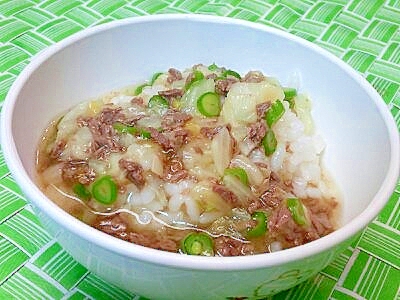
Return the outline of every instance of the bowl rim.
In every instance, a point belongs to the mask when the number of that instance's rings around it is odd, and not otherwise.
[[[194,14],[163,14],[157,15],[139,16],[110,22],[85,29],[52,45],[35,55],[17,78],[11,87],[3,103],[1,118],[1,143],[6,163],[16,181],[26,196],[27,200],[66,230],[102,248],[128,258],[159,265],[184,269],[201,270],[245,270],[262,268],[284,264],[310,257],[331,249],[335,246],[354,236],[366,227],[377,215],[387,202],[394,189],[399,176],[400,155],[399,138],[399,132],[392,116],[384,101],[375,89],[356,71],[340,59],[321,47],[297,36],[281,30],[258,23],[225,17]],[[41,64],[66,47],[90,36],[121,26],[128,26],[132,24],[150,22],[165,22],[167,21],[202,22],[242,26],[256,30],[262,31],[285,38],[301,45],[331,61],[353,78],[368,94],[373,101],[385,123],[391,144],[390,153],[390,167],[380,188],[364,211],[348,223],[330,234],[317,240],[304,245],[271,253],[234,257],[202,257],[177,254],[136,245],[119,239],[95,229],[71,216],[46,197],[29,177],[23,166],[16,149],[15,142],[11,133],[14,106],[21,90],[30,77]]]

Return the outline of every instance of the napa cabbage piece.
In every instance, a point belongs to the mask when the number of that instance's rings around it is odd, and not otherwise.
[[[228,167],[231,159],[232,153],[232,143],[230,135],[228,129],[224,126],[214,137],[211,143],[211,148],[212,156],[214,161],[215,167],[220,176],[224,175],[224,170]]]
[[[311,113],[311,102],[307,96],[308,95],[302,94],[300,94],[295,97],[295,104],[294,108],[297,116],[302,122],[304,125],[304,133],[307,135],[311,135],[314,131],[314,124]]]
[[[284,100],[284,94],[283,89],[278,85],[267,81],[263,81],[258,83],[254,83],[240,82],[233,84],[226,98],[222,109],[221,114],[225,122],[229,123],[233,126],[241,126],[256,122],[257,120],[257,114],[256,105],[266,102],[273,102],[277,100]]]
[[[125,155],[123,156],[127,159],[134,161],[138,163],[142,166],[144,170],[149,171],[149,170],[158,175],[161,176],[163,175],[163,164],[162,160],[159,155],[160,151],[159,146],[151,143],[134,143],[129,146]]]
[[[193,142],[185,145],[182,151],[182,160],[186,169],[189,170],[190,174],[196,177],[200,180],[206,180],[209,178],[217,177],[218,175],[216,170],[215,170],[213,157],[211,151],[210,143],[208,140],[202,139],[201,142]],[[202,153],[199,153],[195,150],[200,147],[202,149]]]
[[[185,112],[195,115],[202,116],[197,110],[197,101],[200,96],[208,92],[215,92],[215,84],[213,79],[203,79],[193,83],[183,96],[180,102],[180,109]]]
[[[248,157],[241,154],[239,154],[234,157],[231,161],[231,163],[230,163],[232,167],[239,167],[243,169],[246,173],[248,177],[249,182],[251,185],[255,185],[257,186],[262,184],[264,176],[256,164],[249,159]]]
[[[224,185],[237,196],[241,204],[245,207],[248,203],[250,199],[252,199],[253,195],[251,190],[248,186],[243,183],[242,183],[240,179],[233,175],[225,175],[222,180]]]
[[[159,154],[160,148],[156,145],[149,143],[137,143],[133,142],[127,149],[126,153],[111,153],[109,156],[108,163],[105,164],[100,161],[96,163],[95,159],[90,165],[95,169],[97,173],[110,175],[115,178],[122,182],[124,181],[125,175],[121,170],[119,163],[120,159],[126,159],[138,163],[142,166],[145,171],[151,171],[155,174],[159,176],[163,176],[163,162]]]
[[[83,160],[88,158],[88,154],[92,145],[92,133],[88,127],[79,127],[73,135],[69,139],[61,155],[62,160],[74,159],[78,159]]]
[[[99,175],[110,175],[115,179],[119,181],[123,182],[125,177],[125,173],[121,171],[120,167],[119,166],[119,160],[123,158],[123,155],[120,153],[111,153],[109,157],[108,162],[104,164],[98,163],[93,163],[91,164]],[[91,161],[95,161],[97,160],[93,160]]]
[[[208,182],[200,182],[193,187],[190,192],[190,198],[194,199],[200,211],[199,218],[199,223],[204,224],[210,223],[222,216],[229,214],[231,209],[229,205],[216,193],[212,191],[211,187],[209,186]]]
[[[57,126],[57,132],[56,141],[66,140],[68,138],[77,130],[77,123],[76,121],[79,116],[88,114],[90,102],[84,102],[79,104],[72,109],[63,116],[59,122]]]
[[[165,86],[161,85],[154,85],[150,86],[145,86],[142,91],[138,96],[140,96],[147,107],[148,103],[152,96],[157,95],[158,95],[158,92],[165,90]]]
[[[59,163],[52,165],[45,169],[42,174],[41,181],[45,186],[49,185],[53,185],[57,186],[62,184],[63,183],[62,172],[62,167],[63,163]]]
[[[240,240],[244,240],[243,232],[241,232],[239,224],[245,222],[251,221],[251,216],[245,209],[239,208],[233,208],[232,211],[232,217],[226,216],[221,217],[215,220],[208,229],[211,234],[217,235],[221,235],[230,236],[236,239]]]

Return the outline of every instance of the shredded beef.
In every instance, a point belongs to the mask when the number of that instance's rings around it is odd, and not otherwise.
[[[142,97],[136,96],[131,99],[131,104],[136,105],[142,106],[144,105],[144,101]]]
[[[146,116],[144,115],[146,114],[136,114],[138,115],[131,116],[124,121],[123,124],[129,125],[130,126],[134,126],[137,122],[138,121]]]
[[[195,78],[194,72],[190,72],[192,73],[189,73],[187,77],[186,76],[185,85],[186,87],[192,83],[192,82]]]
[[[176,69],[172,68],[171,67],[168,71],[168,75],[167,80],[168,83],[171,83],[175,81],[180,80],[182,79],[182,75],[180,71]]]
[[[63,140],[61,140],[56,143],[55,144],[51,150],[49,154],[49,157],[53,159],[59,159],[63,152],[65,148],[66,144],[67,143]]]
[[[279,188],[279,183],[275,180],[271,178],[267,185],[267,187],[261,194],[258,198],[252,200],[248,208],[248,212],[251,214],[258,210],[265,210],[263,209],[270,210],[274,209],[284,200],[284,196],[283,194],[279,192],[280,186]]]
[[[217,74],[213,73],[209,74],[204,78],[208,79],[212,79],[214,80],[219,76]]]
[[[306,207],[307,207],[312,224],[316,230],[319,235],[323,236],[333,231],[334,229],[333,225],[331,222],[332,215],[338,203],[333,199],[321,201],[316,199],[304,199],[303,202]]]
[[[234,78],[227,78],[225,79],[220,79],[216,80],[215,85],[215,90],[218,94],[226,96],[229,91],[231,87],[234,83],[238,82],[238,79]]]
[[[184,128],[178,127],[170,131],[160,132],[156,129],[152,127],[148,127],[146,130],[150,132],[151,138],[162,147],[164,151],[168,151],[172,150],[175,152],[181,147],[189,141],[190,132]]]
[[[174,252],[178,252],[179,239],[182,237],[179,235],[173,238],[167,235],[155,235],[154,233],[145,230],[138,232],[133,231],[128,225],[127,221],[119,214],[114,215],[105,217],[100,217],[94,222],[93,227],[106,233],[110,235],[135,244],[153,248],[166,251]]]
[[[170,104],[171,104],[173,100],[178,99],[182,97],[184,93],[185,92],[181,89],[174,88],[174,89],[167,90],[161,91],[158,92],[159,95],[167,99]]]
[[[218,184],[214,184],[212,188],[215,193],[219,194],[224,201],[234,207],[240,206],[240,202],[238,197],[231,191],[223,185]]]
[[[182,179],[186,178],[188,174],[187,170],[183,169],[181,169],[174,172],[166,172],[166,173],[164,177],[165,180],[172,183],[175,183],[181,180]]]
[[[215,250],[218,255],[223,256],[234,256],[249,255],[254,253],[254,247],[249,244],[243,242],[226,236],[220,236],[215,239]]]
[[[175,183],[187,177],[188,176],[188,172],[184,167],[184,165],[180,157],[173,151],[169,151],[165,160],[164,165],[165,165],[164,170],[164,176],[163,176],[166,181],[173,183]]]
[[[79,127],[83,127],[88,126],[88,121],[90,118],[79,116],[76,121],[78,126]]]
[[[122,152],[126,150],[125,147],[119,144],[118,137],[112,127],[113,125],[101,124],[99,130],[93,131],[92,132],[93,137],[94,141],[93,145],[94,147],[94,155],[99,159],[104,159],[109,153],[114,152]]]
[[[328,233],[333,231],[333,227],[329,220],[328,215],[324,213],[319,213],[321,214],[310,214],[310,218],[313,226],[318,234],[318,235],[322,236],[327,234]]]
[[[222,126],[218,126],[216,127],[203,127],[200,129],[200,133],[205,137],[210,138],[208,139],[213,139],[213,137],[224,127]]]
[[[282,206],[278,209],[274,210],[272,215],[269,221],[269,230],[272,232],[280,230],[282,226],[283,226],[290,221],[290,222],[291,227],[296,226],[293,220],[290,212],[285,205],[280,205]]]
[[[303,227],[294,222],[290,212],[285,205],[281,205],[273,211],[268,223],[268,228],[271,238],[278,240],[282,245],[283,248],[287,248],[304,244],[318,237],[318,234],[316,234],[312,227]]]
[[[321,213],[325,213],[330,215],[334,211],[338,204],[338,202],[334,199],[327,199],[323,202],[317,199],[307,198],[308,199],[303,199],[303,202],[308,208],[311,212],[317,214]]]
[[[271,237],[280,241],[284,248],[292,247],[304,244],[317,239],[328,234],[333,231],[333,227],[329,220],[329,213],[321,211],[317,213],[305,204],[311,200],[306,200],[302,203],[306,206],[308,212],[308,216],[310,220],[310,224],[303,225],[299,225],[294,221],[290,212],[283,201],[273,210],[268,223],[268,227]],[[322,203],[318,200],[314,200],[319,202],[319,207],[323,207],[326,203]]]
[[[64,181],[72,183],[80,183],[86,185],[92,182],[95,178],[95,174],[94,170],[90,168],[87,161],[83,160],[70,160],[63,163],[62,169],[62,177]]]
[[[261,82],[265,80],[265,77],[261,72],[257,71],[249,71],[241,80],[242,82],[253,83],[257,83]]]
[[[111,125],[115,123],[116,122],[120,122],[124,120],[124,115],[122,111],[122,108],[115,108],[105,107],[101,112],[98,118],[101,123],[104,124]]]
[[[139,232],[141,233],[135,232],[130,232],[128,236],[129,241],[133,243],[147,247],[151,247],[156,249],[161,250],[172,252],[177,252],[178,248],[178,244],[175,240],[165,237],[160,237],[156,236],[156,238],[153,233],[149,232]]]
[[[228,125],[221,125],[214,127],[202,127],[200,130],[200,134],[204,135],[203,136],[212,140],[215,135],[219,133],[222,128],[226,127],[230,132],[231,128],[230,124],[226,124]],[[235,143],[235,141],[232,137],[232,142]],[[236,146],[235,144],[234,147]]]
[[[93,222],[93,227],[94,227],[108,234],[113,236],[123,238],[121,239],[127,240],[127,233],[126,235],[127,224],[125,220],[119,215],[121,214],[115,214],[115,215],[103,217],[98,217],[94,223]]]
[[[169,138],[171,147],[176,151],[189,141],[190,134],[188,130],[181,128],[180,128],[175,129],[175,130],[167,132],[166,133]]]
[[[120,144],[118,136],[112,126],[113,123],[117,122],[121,122],[124,118],[119,109],[114,109],[106,108],[96,117],[92,117],[84,119],[79,119],[78,122],[80,126],[87,126],[90,130],[92,134],[93,140],[92,147],[91,151],[97,159],[104,159],[109,153],[114,152],[121,152],[126,150],[125,147]]]
[[[145,129],[149,132],[150,132],[151,138],[155,140],[155,142],[159,144],[164,150],[167,150],[171,148],[171,143],[169,139],[162,133],[160,132],[156,129],[152,127],[149,127]]]
[[[135,162],[124,159],[120,159],[119,162],[119,167],[127,171],[126,175],[127,179],[134,183],[136,186],[141,187],[145,184],[145,179],[143,175],[143,167],[139,164]]]
[[[264,118],[265,114],[265,113],[269,108],[271,105],[271,103],[269,102],[265,102],[256,105],[256,110],[258,119],[260,119]]]
[[[170,130],[175,129],[175,128],[184,126],[186,122],[192,119],[191,115],[184,112],[179,111],[171,109],[170,109],[162,116],[161,125],[164,130]]]
[[[249,133],[248,134],[248,138],[255,144],[259,144],[264,137],[267,131],[266,123],[264,120],[260,120],[262,121],[259,121],[250,125]]]

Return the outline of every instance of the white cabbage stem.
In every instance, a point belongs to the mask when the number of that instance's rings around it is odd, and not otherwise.
[[[231,137],[227,128],[223,127],[214,137],[211,144],[211,150],[216,169],[219,175],[221,176],[224,174],[224,170],[228,167],[232,156],[232,144]]]

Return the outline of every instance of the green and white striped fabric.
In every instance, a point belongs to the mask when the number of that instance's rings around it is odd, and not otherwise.
[[[243,19],[279,28],[304,38],[328,50],[348,63],[362,74],[382,96],[400,129],[400,0],[212,0],[90,0],[0,0],[0,103],[2,103],[11,85],[33,55],[72,34],[91,26],[124,18],[150,14],[179,13],[193,13],[219,15]],[[0,299],[145,299],[120,289],[100,279],[71,258],[41,226],[10,174],[0,151]],[[381,213],[360,236],[357,241],[315,277],[296,287],[271,298],[280,299],[400,299],[400,181],[387,205]]]

